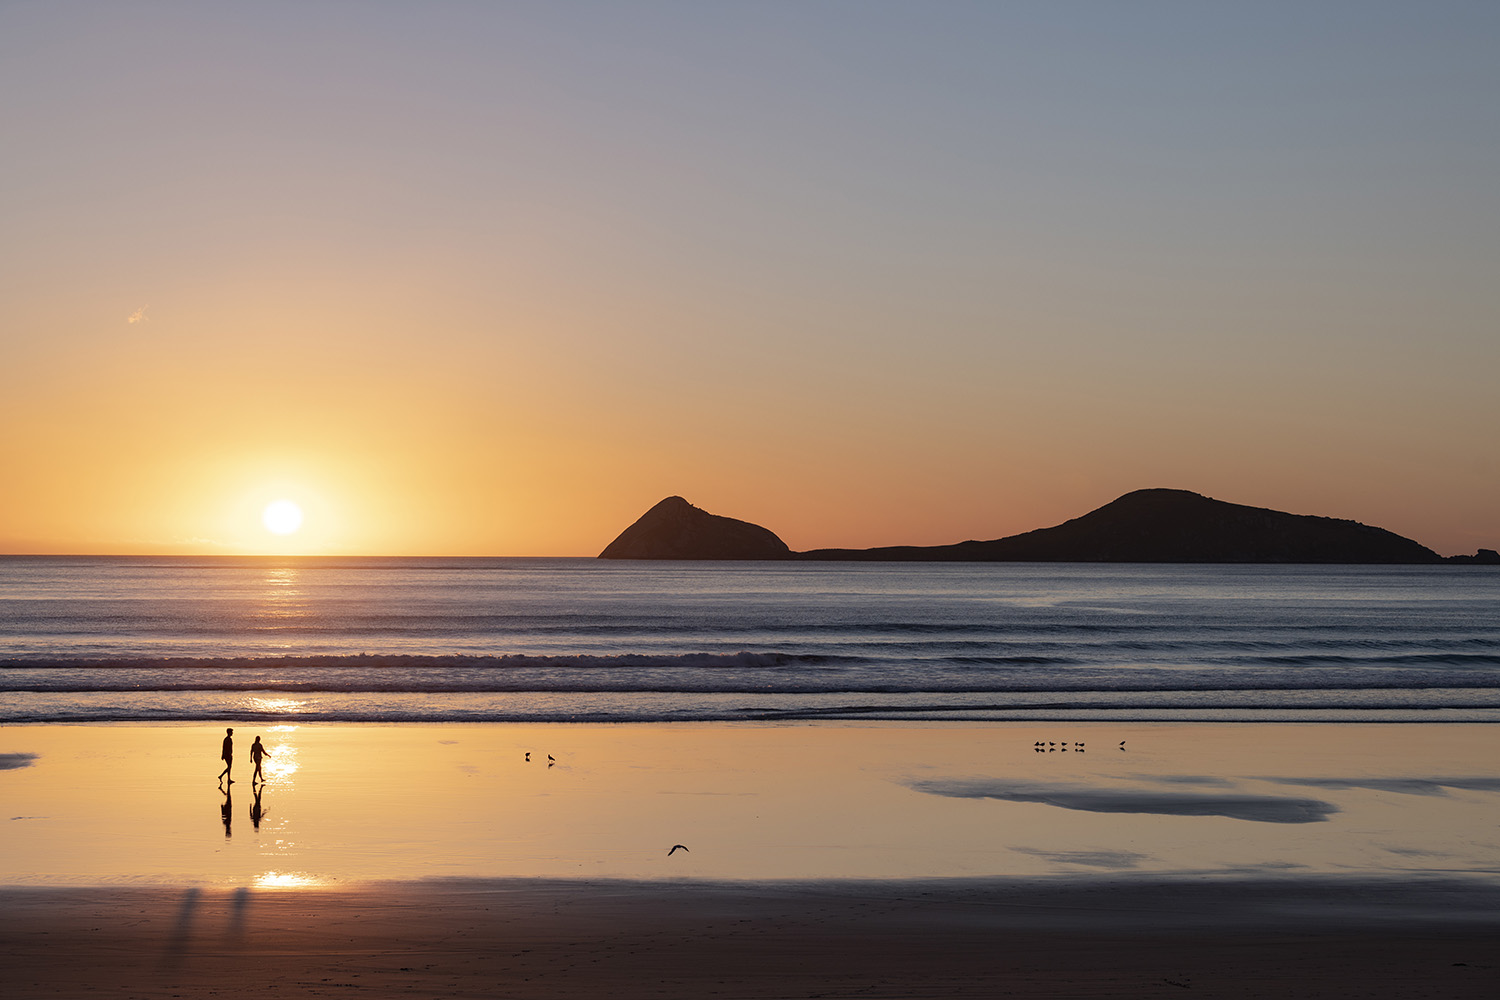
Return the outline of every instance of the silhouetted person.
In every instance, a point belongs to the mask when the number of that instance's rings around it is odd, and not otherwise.
[[[224,796],[224,801],[221,807],[221,818],[223,823],[226,839],[232,836],[231,826],[232,816],[232,794],[230,789],[226,786],[221,786]]]
[[[233,753],[232,728],[227,728],[225,737],[222,744],[221,759],[225,762],[226,766],[219,776],[221,782],[231,774]],[[228,782],[233,783],[232,776]]]
[[[250,816],[254,829],[258,831],[263,814],[262,801],[263,783],[259,785],[252,784],[252,791],[254,798],[253,804],[250,809]]]
[[[250,753],[254,764],[254,770],[252,780],[252,784],[258,781],[264,782],[262,771],[262,758],[270,755],[261,743],[261,738],[256,736],[250,749]]]

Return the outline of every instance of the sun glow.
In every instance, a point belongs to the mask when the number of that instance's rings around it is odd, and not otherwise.
[[[262,521],[267,529],[276,535],[289,535],[296,532],[301,527],[303,520],[303,513],[300,507],[291,500],[275,500],[266,506],[262,514]]]

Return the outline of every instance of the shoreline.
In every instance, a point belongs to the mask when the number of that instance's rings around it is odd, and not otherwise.
[[[300,717],[290,723],[285,715],[270,713],[263,716],[228,713],[211,717],[171,719],[152,718],[20,719],[0,720],[0,728],[45,727],[204,727],[221,723],[245,728],[300,727],[537,726],[672,727],[798,727],[895,728],[1011,726],[1038,728],[1049,726],[1182,726],[1186,727],[1407,726],[1471,727],[1500,726],[1500,706],[1486,706],[1476,709],[1430,708],[1430,714],[1470,712],[1469,716],[1439,719],[1414,717],[1408,708],[1390,711],[1353,709],[1334,712],[1322,710],[1193,715],[1181,710],[1156,714],[1133,712],[1110,715],[1100,712],[1049,712],[1045,714],[983,714],[985,710],[946,714],[805,714],[789,717],[767,714],[750,717],[706,716],[680,719],[622,716],[579,717],[575,712],[549,717],[536,714],[458,719],[439,718],[347,717],[335,715]]]
[[[919,729],[1009,727],[1033,730],[1051,726],[1124,727],[1180,727],[1184,728],[1243,727],[1293,728],[1300,727],[1500,727],[1500,718],[1333,717],[1250,717],[1204,718],[1128,715],[1115,718],[1061,713],[1044,717],[900,717],[874,716],[838,717],[696,718],[682,719],[636,718],[518,717],[466,719],[290,718],[284,715],[244,716],[230,713],[210,719],[109,718],[20,720],[0,721],[0,731],[54,728],[154,728],[171,729],[228,726],[258,731],[287,728],[350,728],[393,729],[433,727],[481,728],[506,727],[704,728],[783,729],[808,728],[839,729]]]
[[[697,879],[480,878],[466,877],[378,880],[331,885],[102,884],[92,885],[0,885],[0,921],[10,933],[25,922],[13,915],[31,904],[65,912],[69,907],[155,905],[170,901],[197,916],[198,905],[217,900],[225,908],[218,915],[243,926],[246,911],[261,904],[303,911],[401,905],[435,912],[446,909],[547,911],[536,902],[615,913],[626,923],[637,908],[647,908],[660,919],[700,919],[703,913],[742,910],[748,915],[787,914],[825,908],[850,920],[898,919],[1006,933],[1027,931],[1148,937],[1238,933],[1376,933],[1393,930],[1439,934],[1500,930],[1500,882],[1453,876],[1412,878],[1247,876],[1233,880],[1189,877],[1108,877],[731,880]]]

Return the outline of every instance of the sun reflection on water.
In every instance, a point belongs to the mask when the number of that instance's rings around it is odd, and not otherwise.
[[[280,567],[267,570],[263,582],[263,589],[258,610],[261,616],[271,619],[282,620],[302,617],[307,613],[306,593],[300,583],[300,571],[291,567]]]
[[[297,595],[297,591],[290,589],[297,586],[299,578],[299,570],[293,567],[279,567],[266,570],[265,583],[268,595]]]
[[[295,714],[305,709],[308,701],[288,697],[259,695],[246,698],[246,707],[250,710],[260,713],[273,714]]]

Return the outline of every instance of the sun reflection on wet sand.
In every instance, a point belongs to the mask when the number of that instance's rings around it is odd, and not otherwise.
[[[299,872],[288,872],[268,871],[254,877],[253,885],[258,888],[275,888],[280,889],[317,887],[326,884],[323,880],[310,874]]]
[[[275,786],[290,785],[290,780],[300,769],[298,745],[282,738],[267,744],[268,753],[263,764],[263,774],[268,782],[272,782]]]

